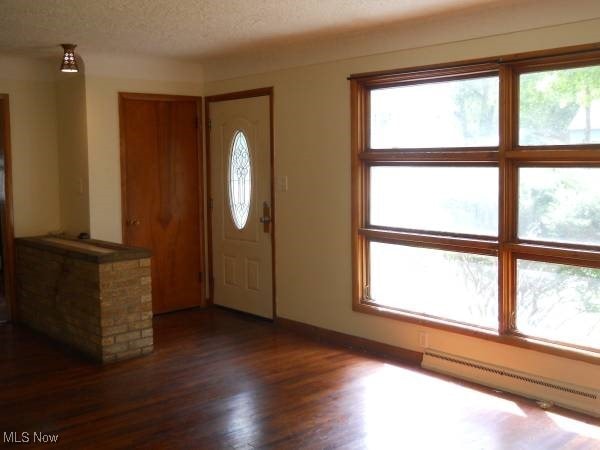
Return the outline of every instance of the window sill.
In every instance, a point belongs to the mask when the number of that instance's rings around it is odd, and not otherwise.
[[[499,343],[536,351],[574,360],[582,361],[593,364],[600,364],[600,353],[549,342],[543,340],[511,334],[502,335],[495,331],[420,315],[403,312],[365,302],[355,303],[353,305],[353,311],[401,321],[455,333]]]

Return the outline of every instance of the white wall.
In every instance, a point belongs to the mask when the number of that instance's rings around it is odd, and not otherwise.
[[[600,388],[600,367],[592,364],[560,358],[537,352],[498,344],[483,340],[354,312],[351,307],[351,249],[350,100],[348,74],[453,61],[580,44],[600,41],[600,19],[419,48],[288,69],[205,83],[206,95],[271,86],[274,90],[275,174],[289,176],[289,191],[276,193],[276,271],[278,316],[369,339],[419,351],[418,332],[425,329],[429,334],[429,344],[433,348],[511,367],[574,383]]]
[[[57,74],[55,86],[57,113],[59,158],[61,228],[70,235],[76,236],[83,232],[90,232],[90,217],[88,171],[88,152],[85,77],[83,73],[76,74]]]
[[[11,143],[12,157],[14,224],[16,236],[36,235],[58,230],[61,226],[60,217],[56,104],[54,80],[51,74],[56,68],[42,62],[0,55],[0,92],[9,96]]]

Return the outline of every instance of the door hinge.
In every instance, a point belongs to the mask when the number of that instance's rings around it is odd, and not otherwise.
[[[210,210],[212,210],[214,206],[214,203],[213,198],[210,198],[209,200],[209,204],[208,206]]]

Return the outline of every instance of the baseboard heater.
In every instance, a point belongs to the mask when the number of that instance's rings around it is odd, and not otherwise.
[[[600,391],[585,387],[577,386],[510,369],[503,367],[465,358],[431,349],[426,349],[423,354],[422,368],[463,379],[504,391],[516,394],[539,401],[548,402],[596,417],[600,417]]]

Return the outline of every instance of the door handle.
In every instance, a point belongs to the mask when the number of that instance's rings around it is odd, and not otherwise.
[[[126,223],[129,226],[136,226],[140,225],[140,220],[134,219],[129,219],[131,220],[127,220]]]
[[[272,220],[271,217],[271,213],[270,208],[267,202],[265,202],[267,201],[263,202],[263,209],[262,218],[261,216],[259,220],[263,225],[263,230],[266,234],[270,232],[270,224]]]

